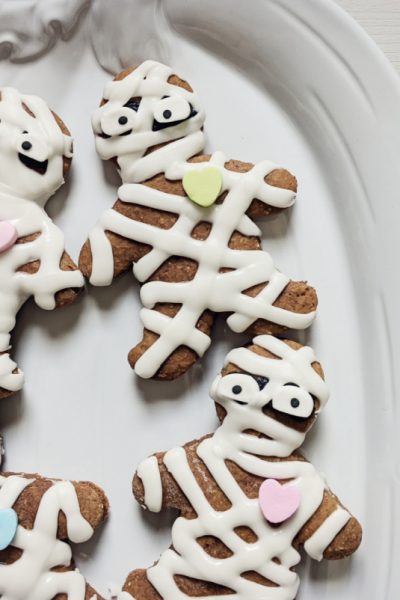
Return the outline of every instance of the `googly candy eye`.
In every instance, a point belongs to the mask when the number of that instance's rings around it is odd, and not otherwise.
[[[289,384],[280,388],[274,396],[272,400],[272,407],[277,411],[302,418],[307,418],[312,414],[314,407],[314,403],[310,394],[297,386]]]
[[[177,95],[175,96],[167,97],[159,101],[154,108],[154,118],[157,123],[164,126],[168,126],[187,119],[191,113],[191,106],[187,100],[181,96]]]
[[[248,404],[255,395],[260,391],[256,381],[251,376],[240,373],[233,373],[220,378],[216,388],[216,397],[226,400],[231,400],[238,404],[243,405]]]
[[[136,117],[136,112],[125,106],[112,106],[108,107],[105,105],[98,123],[98,131],[100,134],[104,134],[108,136],[116,136],[127,132],[134,126]]]

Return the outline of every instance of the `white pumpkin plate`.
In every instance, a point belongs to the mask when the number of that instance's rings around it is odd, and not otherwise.
[[[75,258],[98,214],[113,203],[119,179],[111,168],[104,168],[95,151],[89,118],[99,100],[104,82],[110,77],[98,62],[113,70],[148,57],[164,59],[189,80],[206,104],[208,150],[222,149],[231,157],[252,161],[268,158],[295,172],[299,181],[298,201],[291,213],[263,226],[264,245],[279,267],[294,279],[308,279],[317,289],[320,301],[318,317],[305,339],[314,347],[325,368],[332,397],[306,444],[306,453],[325,474],[332,488],[364,525],[364,542],[354,558],[332,564],[304,562],[299,599],[398,598],[400,480],[398,386],[397,362],[400,355],[399,183],[400,171],[400,85],[393,69],[364,32],[333,1],[294,0],[164,0],[160,9],[159,3],[93,1],[86,15],[78,12],[85,2],[26,2],[22,4],[3,2],[0,41],[16,62],[4,61],[0,64],[0,83],[43,96],[70,126],[76,142],[72,178],[50,203],[50,213],[65,232],[69,251]],[[140,460],[154,451],[172,447],[214,429],[217,420],[207,391],[228,349],[244,340],[219,325],[214,345],[205,358],[185,378],[169,385],[138,380],[127,364],[126,354],[140,337],[138,287],[129,274],[107,289],[89,288],[81,302],[65,310],[46,313],[29,304],[22,310],[14,337],[17,361],[26,373],[25,392],[0,404],[0,425],[6,441],[6,468],[74,479],[90,479],[103,486],[111,502],[111,516],[101,534],[84,547],[76,548],[78,563],[92,585],[105,596],[111,583],[121,586],[129,570],[150,565],[169,544],[171,518],[145,515],[131,497],[130,480]],[[45,52],[54,36],[53,21],[60,21],[64,39]]]

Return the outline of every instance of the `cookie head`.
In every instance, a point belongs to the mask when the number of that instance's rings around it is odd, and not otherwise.
[[[92,119],[93,129],[96,136],[96,147],[102,159],[116,158],[124,182],[129,179],[124,157],[129,159],[129,164],[161,145],[183,138],[201,130],[204,120],[204,113],[197,96],[192,90],[188,83],[176,76],[170,68],[154,61],[146,61],[139,66],[123,72],[105,86],[103,99],[100,106],[95,112]]]
[[[311,348],[302,346],[295,342],[283,341],[271,336],[263,335],[255,338],[252,345],[246,348],[238,348],[229,353],[224,369],[214,382],[210,394],[217,404],[218,413],[223,420],[223,427],[229,430],[235,448],[242,451],[265,456],[286,456],[301,445],[307,432],[313,424],[320,409],[328,400],[328,390],[323,378],[323,372]]]
[[[61,121],[49,108],[43,100],[35,96],[23,95],[13,88],[0,88],[0,190],[13,196],[17,196],[44,204],[47,200],[64,182],[64,176],[72,156],[72,140],[67,129]]]

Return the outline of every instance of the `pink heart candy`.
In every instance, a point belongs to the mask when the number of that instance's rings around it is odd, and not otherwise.
[[[0,253],[4,252],[14,245],[18,237],[17,231],[14,225],[8,221],[0,221]]]
[[[259,491],[259,501],[262,512],[267,521],[274,524],[278,524],[283,522],[290,518],[299,508],[301,500],[299,490],[293,485],[281,485],[276,479],[267,479],[261,484]]]

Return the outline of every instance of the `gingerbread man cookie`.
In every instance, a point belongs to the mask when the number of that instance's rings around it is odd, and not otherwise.
[[[6,600],[104,600],[86,583],[82,574],[76,569],[68,542],[81,543],[91,538],[95,530],[106,518],[108,510],[108,501],[101,489],[89,482],[75,482],[54,480],[35,475],[3,473],[0,478],[0,596]]]
[[[314,318],[317,302],[315,291],[304,282],[294,282],[277,270],[269,254],[261,249],[260,231],[254,220],[281,212],[294,204],[297,184],[293,175],[269,161],[263,161],[255,165],[228,159],[220,151],[210,155],[201,154],[205,143],[203,128],[205,114],[199,99],[188,83],[175,75],[171,68],[153,61],[147,61],[135,68],[123,72],[105,86],[103,101],[92,117],[97,149],[102,159],[113,159],[123,180],[116,203],[100,217],[81,252],[80,268],[94,286],[110,285],[115,277],[132,267],[135,277],[142,283],[141,300],[144,306],[140,314],[144,327],[144,338],[129,354],[129,363],[140,377],[171,380],[185,373],[208,348],[215,313],[229,313],[227,322],[232,331],[277,334],[289,328],[300,329],[308,327]]]
[[[23,386],[23,375],[9,355],[10,343],[10,333],[15,325],[17,312],[28,298],[33,296],[37,305],[47,310],[73,302],[84,283],[82,275],[65,250],[63,234],[47,215],[44,208],[49,198],[64,182],[64,178],[69,169],[72,155],[72,140],[68,130],[59,117],[51,111],[43,100],[35,96],[23,95],[13,88],[0,88],[0,320],[0,399],[17,391]]]
[[[140,465],[133,482],[134,496],[143,507],[156,513],[169,507],[181,512],[172,529],[172,545],[151,568],[131,572],[123,589],[136,600],[184,600],[195,597],[214,599],[220,596],[239,599],[294,600],[300,581],[293,568],[299,563],[301,547],[313,559],[339,559],[354,553],[361,541],[361,527],[327,486],[324,479],[298,450],[329,396],[322,370],[311,349],[292,341],[282,341],[266,334],[255,338],[249,347],[235,349],[228,354],[224,368],[213,384],[211,392],[221,423],[215,433],[147,459]]]

